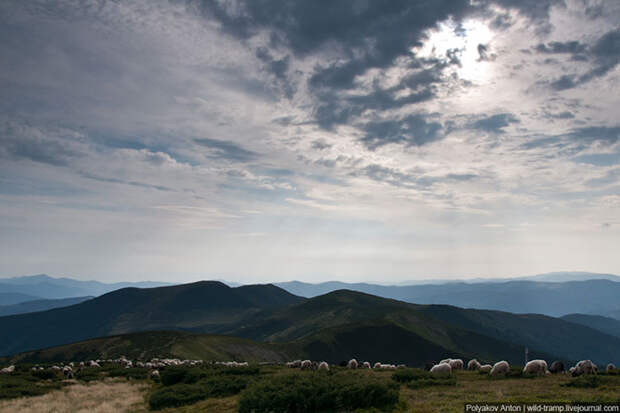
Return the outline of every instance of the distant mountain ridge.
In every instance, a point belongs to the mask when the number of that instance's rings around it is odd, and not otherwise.
[[[44,299],[27,301],[9,305],[0,305],[0,316],[4,316],[50,310],[50,309],[74,305],[93,298],[91,295],[86,297],[77,297],[58,299]]]
[[[523,280],[483,283],[456,283],[398,286],[388,286],[364,283],[349,284],[338,282],[331,282],[312,284],[295,281],[275,284],[296,295],[307,297],[313,297],[341,289],[346,289],[417,304],[444,304],[467,308],[496,310],[517,313],[538,313],[557,317],[572,313],[595,314],[606,316],[611,316],[620,310],[620,282],[603,279],[592,279],[581,281],[547,282]]]
[[[132,282],[104,283],[97,281],[84,281],[63,277],[61,278],[51,277],[45,274],[25,276],[6,278],[0,278],[0,305],[7,305],[39,299],[57,299],[74,297],[93,296],[99,296],[108,292],[128,287],[147,288],[169,285],[169,283],[147,281],[143,282]],[[20,301],[10,300],[1,296],[6,293],[19,294],[27,295],[28,297]]]

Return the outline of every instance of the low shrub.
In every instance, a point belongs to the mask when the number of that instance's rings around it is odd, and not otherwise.
[[[430,372],[420,369],[412,368],[407,369],[400,369],[395,371],[392,376],[392,379],[400,383],[406,383],[414,380],[427,379],[433,378]]]
[[[55,380],[59,378],[59,377],[58,373],[52,370],[47,369],[45,370],[39,370],[33,371],[32,370],[31,375],[39,379],[44,380]]]
[[[561,385],[564,386],[569,387],[586,388],[594,388],[598,387],[603,384],[603,380],[600,376],[594,375],[584,375],[572,379],[567,383]]]
[[[152,409],[159,409],[167,407],[176,407],[194,403],[201,400],[214,397],[224,397],[237,394],[246,388],[248,382],[245,377],[220,375],[212,375],[193,383],[177,382],[173,384],[164,385],[154,390],[149,398],[149,404]],[[171,377],[179,378],[177,374]]]
[[[123,377],[133,379],[146,379],[148,376],[148,369],[142,368],[137,368],[117,368],[109,370],[108,373],[110,377]]]
[[[388,382],[372,376],[364,377],[345,373],[328,375],[321,372],[316,372],[309,374],[298,374],[274,377],[262,380],[251,386],[242,393],[239,404],[239,413],[284,412],[304,413],[332,411],[353,411],[357,409],[373,409],[390,410],[397,404],[399,395],[397,383]]]
[[[60,380],[37,383],[38,379],[30,375],[18,376],[3,375],[3,376],[0,380],[0,399],[6,399],[22,397],[42,395],[52,390],[57,389],[63,386],[63,384]]]

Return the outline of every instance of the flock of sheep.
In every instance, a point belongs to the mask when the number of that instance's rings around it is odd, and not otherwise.
[[[97,360],[91,360],[79,363],[71,362],[64,365],[52,365],[49,369],[62,372],[66,378],[70,379],[74,377],[74,368],[79,372],[86,367],[95,368],[100,367],[102,362],[118,364],[126,368],[137,367],[151,369],[150,376],[154,378],[159,377],[159,369],[171,366],[197,366],[203,364],[203,360],[158,359],[154,358],[147,362],[138,361],[134,362],[121,355],[119,359]],[[532,360],[527,363],[523,369],[523,374],[546,375],[561,373],[566,373],[574,376],[597,373],[597,366],[590,360],[582,360],[566,372],[564,364],[560,361],[554,361],[549,369],[545,360]],[[506,375],[510,370],[509,362],[502,360],[493,365],[487,364],[483,365],[474,358],[467,363],[467,370],[487,373],[491,376]],[[463,359],[443,359],[439,363],[429,365],[427,369],[434,375],[441,376],[450,376],[453,371],[465,369]],[[308,360],[295,360],[286,363],[286,366],[303,370],[309,370],[330,371],[330,365],[324,361],[319,362]],[[355,359],[351,359],[345,366],[350,369],[383,369],[390,370],[407,367],[403,364],[396,365],[377,362],[372,365],[367,361],[360,363]],[[248,362],[227,361],[223,362],[219,361],[212,364],[228,367],[249,367]],[[0,374],[7,374],[15,371],[15,366],[11,365],[0,370]],[[616,366],[610,362],[605,369],[608,373],[616,370]],[[45,368],[36,366],[32,370],[42,370]]]

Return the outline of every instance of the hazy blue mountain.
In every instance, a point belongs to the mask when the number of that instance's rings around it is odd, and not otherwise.
[[[80,303],[94,297],[91,296],[85,297],[77,297],[58,299],[44,299],[28,301],[10,305],[0,305],[0,316],[4,316],[18,314],[22,314],[34,312],[50,310],[50,309],[64,307]]]
[[[620,276],[612,274],[585,272],[553,272],[531,276],[514,278],[514,280],[527,280],[531,281],[554,282],[581,281],[603,279],[618,282],[620,282]]]
[[[30,301],[40,299],[40,297],[35,296],[22,293],[18,292],[14,292],[6,290],[2,284],[0,284],[0,305],[11,305],[19,303],[26,301]]]
[[[596,315],[578,314],[571,314],[561,317],[561,319],[590,327],[614,336],[620,337],[620,320],[613,318]]]
[[[0,292],[20,293],[35,296],[21,301],[32,300],[38,298],[53,299],[88,296],[98,296],[116,290],[129,287],[148,288],[169,285],[168,283],[147,281],[143,282],[134,282],[104,283],[96,281],[84,281],[67,278],[56,278],[43,274],[38,275],[24,276],[0,279]]]
[[[296,281],[275,284],[297,296],[312,297],[341,289],[351,290],[412,303],[425,304],[444,304],[467,308],[498,310],[516,313],[536,313],[554,316],[560,316],[573,313],[600,314],[604,315],[620,309],[620,282],[594,279],[585,281],[551,282],[517,281],[482,283],[450,283],[438,285],[388,286],[361,283],[351,284],[336,282],[329,282],[317,284],[310,284]]]

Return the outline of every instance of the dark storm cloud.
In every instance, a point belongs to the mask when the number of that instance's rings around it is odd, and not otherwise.
[[[235,161],[244,162],[253,160],[259,157],[257,153],[243,148],[230,141],[225,141],[206,138],[201,138],[197,139],[194,139],[194,142],[202,146],[209,148],[211,153],[209,156]]]
[[[572,54],[574,60],[592,60],[594,67],[582,75],[572,74],[566,74],[549,83],[552,88],[559,91],[574,88],[595,78],[603,76],[616,67],[620,62],[620,28],[607,33],[600,38],[591,47],[587,48],[576,41],[566,43],[554,42],[554,44],[536,46],[537,51],[545,53],[568,53]]]
[[[397,143],[409,146],[420,146],[439,139],[443,136],[442,131],[443,127],[440,123],[432,121],[427,121],[427,116],[417,114],[408,116],[402,119],[394,120],[371,121],[361,127],[365,133],[361,141],[366,147],[372,150],[384,145]]]
[[[470,123],[469,127],[472,129],[481,130],[490,133],[503,133],[505,127],[507,127],[511,124],[515,123],[519,123],[519,121],[513,114],[509,113],[502,113],[479,119],[471,123]]]

